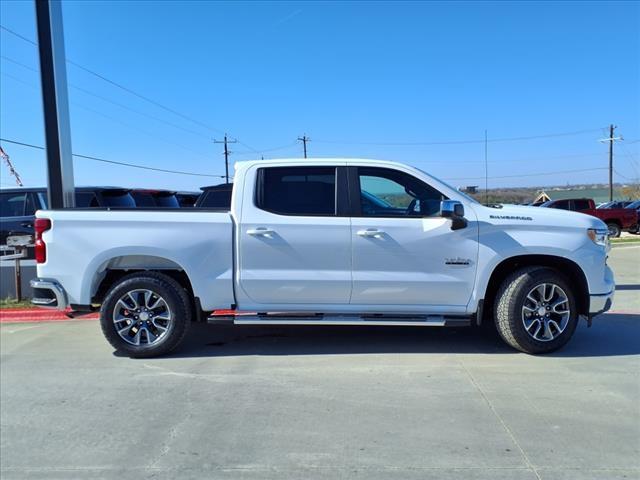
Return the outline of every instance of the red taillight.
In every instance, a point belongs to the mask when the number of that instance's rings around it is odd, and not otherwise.
[[[35,235],[35,258],[37,263],[46,263],[46,245],[41,237],[43,233],[51,228],[51,220],[44,218],[36,218],[34,223]]]

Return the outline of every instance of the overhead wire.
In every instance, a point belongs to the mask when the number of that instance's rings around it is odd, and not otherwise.
[[[604,170],[608,170],[608,167],[595,167],[595,168],[555,171],[525,174],[494,176],[490,177],[493,179],[517,178],[524,177],[530,177],[552,175],[558,174],[573,173],[578,173],[591,171]],[[444,178],[448,181],[453,180],[459,180],[484,179],[484,176],[480,177],[466,177]]]
[[[71,59],[66,58],[67,63],[71,64],[77,68],[86,72],[122,90],[181,118],[211,131],[223,134],[226,132],[185,114],[182,113],[132,89],[101,74]],[[0,24],[0,29],[4,30],[9,33],[37,47],[36,42]],[[242,141],[238,140],[243,146],[257,153],[262,152],[256,149]]]
[[[168,173],[202,177],[225,178],[225,175],[208,174],[158,168],[137,164],[111,160],[99,157],[88,155],[72,153],[73,156],[76,157],[95,161],[141,169]],[[12,144],[41,150],[45,150],[44,146],[32,144],[4,138],[0,138],[0,141]]]
[[[315,143],[353,145],[395,146],[414,146],[437,145],[472,144],[484,144],[486,140],[482,139],[456,140],[444,141],[423,141],[401,142],[369,142],[321,140],[314,140]],[[588,133],[599,132],[600,128],[587,129],[569,132],[554,133],[537,135],[487,139],[488,143],[519,141],[579,135]]]

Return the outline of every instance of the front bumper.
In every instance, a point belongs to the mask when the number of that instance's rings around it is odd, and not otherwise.
[[[613,302],[614,294],[613,290],[607,294],[599,295],[590,295],[590,300],[589,317],[591,318],[599,314],[603,313],[607,311],[611,308]]]
[[[36,278],[30,281],[30,284],[33,290],[32,304],[37,306],[60,310],[64,310],[68,307],[68,302],[66,294],[62,286],[57,282],[53,280],[48,280]]]
[[[590,294],[589,313],[589,320],[599,314],[606,312],[611,308],[613,301],[615,289],[615,281],[613,272],[609,266],[605,264],[604,277],[600,285],[601,290],[609,293],[597,294]]]

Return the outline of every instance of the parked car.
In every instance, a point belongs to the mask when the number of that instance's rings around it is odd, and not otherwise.
[[[541,207],[569,210],[587,214],[598,218],[605,222],[608,228],[610,237],[619,237],[623,230],[628,230],[638,223],[637,213],[624,208],[602,208],[596,209],[594,200],[585,198],[579,198],[577,199],[571,199],[553,200],[543,203]]]
[[[231,205],[231,197],[233,186],[232,182],[227,184],[222,184],[213,186],[201,187],[202,193],[199,197],[195,205],[196,208],[202,208],[229,209]]]
[[[34,228],[35,211],[47,208],[47,192],[45,188],[34,188],[24,187],[20,188],[4,189],[0,190],[0,244],[6,244],[6,238],[11,235],[34,235]],[[135,202],[131,196],[128,189],[117,187],[77,187],[75,191],[75,202],[77,208],[106,207],[114,207],[118,208],[135,206]]]
[[[640,226],[639,228],[640,220],[640,200],[637,200],[624,207],[631,210],[634,210],[638,216],[638,220],[634,226],[630,227],[629,232],[632,233],[636,234],[640,233]]]
[[[598,209],[609,209],[626,208],[633,201],[627,200],[629,201],[612,201],[601,204],[596,207]]]
[[[176,196],[181,207],[186,208],[190,207],[194,207],[201,193],[199,192],[194,192],[185,191],[181,192],[176,192]]]
[[[174,191],[151,189],[132,189],[131,194],[137,207],[141,207],[152,208],[156,207],[169,208],[177,208],[181,207]]]
[[[192,321],[204,321],[213,310],[226,309],[263,313],[227,317],[234,324],[458,326],[494,321],[502,338],[512,347],[528,353],[545,353],[561,347],[570,339],[581,316],[588,319],[610,308],[615,288],[613,273],[606,263],[609,247],[607,226],[596,217],[551,209],[509,205],[488,207],[418,169],[392,162],[338,159],[304,159],[242,162],[237,164],[230,209],[181,211],[172,210],[90,211],[66,210],[38,211],[36,219],[38,278],[32,282],[34,304],[86,312],[100,304],[102,332],[115,349],[133,357],[148,357],[170,352],[182,342]],[[377,197],[372,206],[362,204],[367,195]]]

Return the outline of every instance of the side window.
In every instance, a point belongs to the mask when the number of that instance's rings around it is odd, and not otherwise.
[[[590,208],[590,205],[588,200],[575,200],[574,203],[574,210],[579,211],[586,210]]]
[[[569,200],[560,200],[562,201],[557,201],[553,206],[553,208],[568,210],[570,210],[570,205]]]
[[[24,216],[26,198],[28,194],[26,193],[2,193],[0,196],[0,217],[15,217]]]
[[[438,215],[440,211],[440,202],[448,198],[437,190],[420,180],[406,173],[391,169],[368,167],[362,167],[357,169],[360,189],[360,198],[361,216],[370,217],[425,217]]]
[[[24,215],[27,216],[34,216],[37,209],[34,197],[35,193],[29,193],[27,196],[25,206],[25,211]]]
[[[259,169],[256,193],[256,204],[258,208],[282,215],[307,216],[336,216],[336,167],[274,167]]]

